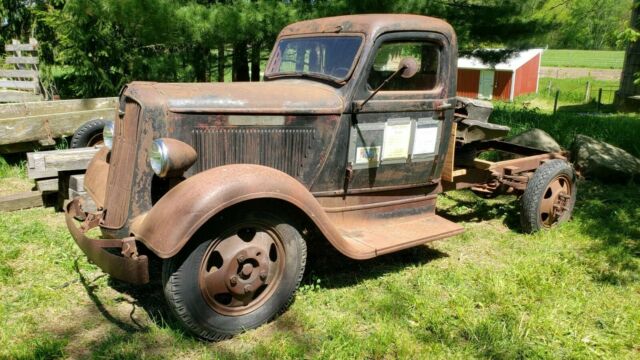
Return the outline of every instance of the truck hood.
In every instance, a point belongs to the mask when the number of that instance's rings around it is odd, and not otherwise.
[[[342,97],[336,89],[330,86],[307,80],[279,80],[270,82],[209,83],[157,83],[135,82],[129,85],[128,93],[143,100],[152,98],[156,101],[162,101],[170,112],[181,113],[239,113],[274,114],[340,114],[344,107],[344,102]]]

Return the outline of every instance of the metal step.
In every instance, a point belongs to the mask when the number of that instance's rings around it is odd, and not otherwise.
[[[341,235],[347,240],[365,245],[374,249],[377,256],[397,251],[436,240],[441,239],[459,234],[465,231],[463,227],[446,219],[434,214],[427,216],[422,215],[418,217],[395,219],[389,219],[371,220],[367,224],[360,227],[340,228]]]

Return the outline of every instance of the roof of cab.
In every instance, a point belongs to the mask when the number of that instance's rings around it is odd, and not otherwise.
[[[285,36],[318,33],[329,33],[352,32],[362,33],[371,38],[374,38],[383,33],[395,31],[431,31],[441,33],[450,39],[455,38],[455,33],[452,27],[444,20],[426,16],[406,14],[367,14],[365,15],[351,15],[323,18],[298,22],[287,26],[281,31],[280,36]]]

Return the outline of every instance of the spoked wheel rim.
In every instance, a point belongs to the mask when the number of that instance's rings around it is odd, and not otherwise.
[[[262,306],[271,296],[278,287],[284,273],[285,253],[283,241],[279,234],[270,226],[255,222],[233,228],[220,240],[212,242],[204,254],[199,271],[199,286],[206,302],[214,310],[222,315],[237,316],[247,314]]]
[[[543,226],[549,228],[556,224],[563,219],[564,215],[568,212],[569,208],[572,191],[572,183],[568,176],[563,175],[559,175],[552,180],[547,187],[547,189],[543,192],[539,209],[539,220]]]

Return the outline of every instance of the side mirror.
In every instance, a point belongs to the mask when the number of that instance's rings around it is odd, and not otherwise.
[[[419,68],[417,60],[413,57],[406,57],[400,60],[398,71],[400,71],[400,77],[407,79],[412,78],[418,72]]]

